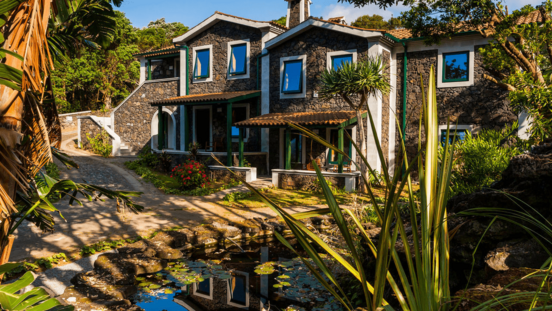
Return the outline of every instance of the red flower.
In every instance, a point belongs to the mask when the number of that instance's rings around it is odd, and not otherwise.
[[[188,174],[192,174],[192,171],[188,171]]]
[[[204,174],[201,176],[204,178],[207,176]]]
[[[190,177],[187,177],[188,180],[190,180]]]

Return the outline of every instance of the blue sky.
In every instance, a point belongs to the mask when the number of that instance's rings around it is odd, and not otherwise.
[[[217,11],[242,17],[263,21],[276,19],[287,14],[287,3],[283,0],[154,0],[125,0],[119,10],[123,11],[135,27],[145,27],[149,22],[164,17],[167,22],[179,21],[185,25],[191,27],[196,25]],[[345,15],[348,24],[359,16],[367,14],[378,14],[388,18],[393,14],[396,18],[407,7],[394,7],[384,11],[373,5],[357,8],[348,4],[340,3],[336,0],[312,0],[311,15],[326,18]],[[526,4],[540,4],[543,0],[504,0],[511,10],[516,9]]]

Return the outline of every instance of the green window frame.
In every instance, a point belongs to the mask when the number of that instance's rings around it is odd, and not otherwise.
[[[343,59],[348,58],[351,60],[349,61],[352,65],[353,61],[353,54],[343,54],[345,55],[340,55],[332,56],[331,59],[331,69],[334,70],[338,70],[335,67],[335,62],[334,64],[335,59]]]
[[[300,60],[296,60],[284,61],[284,68],[283,72],[282,77],[281,76],[282,82],[281,93],[286,94],[298,94],[303,92],[303,77],[304,79],[303,61],[301,58]],[[284,80],[286,75],[287,69],[287,65],[294,63],[299,63],[301,64],[301,68],[299,80],[299,89],[297,90],[285,90],[285,82]]]
[[[246,43],[242,43],[244,44],[240,44],[232,45],[231,47],[230,60],[228,70],[228,74],[232,76],[243,75],[245,75],[247,72],[247,45]],[[233,62],[234,56],[233,58],[234,52],[234,48],[238,48],[236,47],[245,47],[244,60],[243,70],[241,71],[231,72],[231,68],[233,67]]]
[[[333,154],[333,150],[329,148],[328,159],[328,163],[331,164],[339,164],[337,160],[336,161],[331,161]],[[349,140],[349,146],[348,155],[351,159],[352,157],[352,148],[353,148],[352,144],[352,140]],[[333,128],[330,131],[330,143],[334,143],[331,141],[332,139],[332,133],[334,130],[337,134],[338,129]],[[343,159],[343,164],[348,165],[349,163],[348,158],[347,160],[344,156]],[[348,131],[350,136],[353,137],[352,133],[352,129],[347,129],[346,127],[345,131]],[[343,136],[345,140],[346,139],[348,138],[345,132]],[[334,146],[338,145],[336,139]],[[337,155],[336,158],[337,159]]]
[[[209,49],[204,49],[196,51],[196,58],[194,64],[194,79],[205,79],[210,77],[210,66],[211,50]],[[202,76],[200,72],[198,76],[198,66],[199,54],[206,52],[208,53],[207,60],[207,67],[206,74]]]
[[[443,83],[452,82],[465,82],[469,81],[470,73],[470,51],[464,51],[460,52],[444,53],[442,55],[442,81]],[[446,62],[447,56],[454,56],[456,55],[465,55],[466,57],[467,66],[466,71],[466,77],[464,78],[447,79],[447,74],[446,76],[447,70],[447,60]]]

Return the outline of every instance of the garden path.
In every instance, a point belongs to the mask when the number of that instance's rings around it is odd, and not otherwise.
[[[224,192],[204,197],[187,197],[164,194],[151,184],[143,181],[133,172],[124,167],[124,162],[132,159],[126,158],[114,158],[106,159],[74,148],[73,140],[77,137],[74,132],[64,138],[62,150],[72,156],[81,168],[68,170],[59,165],[62,179],[71,179],[77,182],[85,182],[112,189],[144,192],[142,196],[134,200],[146,209],[139,214],[127,213],[116,213],[116,202],[108,200],[104,202],[99,201],[91,202],[83,201],[83,208],[76,204],[69,206],[67,199],[55,205],[67,220],[65,221],[56,215],[56,229],[54,233],[44,234],[34,225],[26,222],[15,232],[16,238],[10,261],[50,256],[57,253],[71,254],[83,246],[110,239],[117,239],[151,234],[151,232],[178,226],[190,226],[216,220],[238,221],[250,218],[276,216],[270,208],[245,209],[223,206],[213,203],[232,191],[246,191],[245,186],[235,187]],[[262,179],[253,184],[260,189],[271,184],[270,180]],[[300,212],[315,208],[315,206],[289,208],[289,212]]]

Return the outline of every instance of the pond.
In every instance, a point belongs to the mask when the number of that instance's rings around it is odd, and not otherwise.
[[[133,297],[133,303],[147,311],[179,310],[184,311],[239,310],[283,310],[292,305],[308,310],[341,310],[339,306],[311,274],[306,267],[294,252],[286,248],[277,241],[260,243],[253,242],[224,249],[204,251],[188,254],[183,258],[171,261],[163,271],[153,274],[136,276],[136,283],[140,291]],[[266,276],[267,271],[272,274]]]

